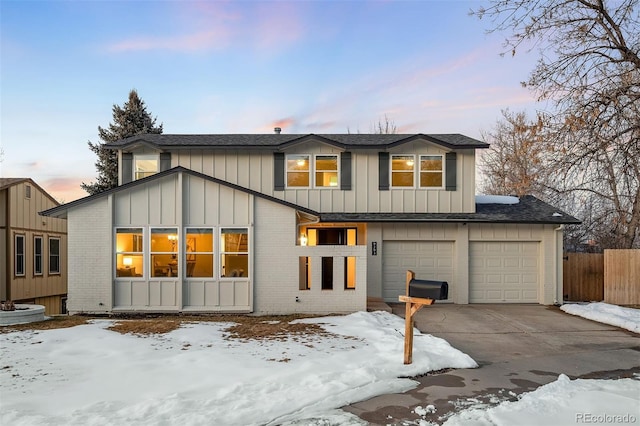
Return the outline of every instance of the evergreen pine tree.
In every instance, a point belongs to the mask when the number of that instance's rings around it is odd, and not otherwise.
[[[147,112],[145,102],[139,98],[137,91],[133,89],[129,94],[128,100],[122,107],[113,104],[113,122],[106,128],[98,127],[99,135],[102,142],[96,143],[88,142],[89,147],[98,157],[95,164],[98,174],[96,181],[88,184],[83,182],[80,187],[92,195],[116,187],[118,183],[118,164],[116,150],[104,148],[104,144],[114,142],[129,137],[141,134],[162,134],[162,123],[156,127],[156,120]]]

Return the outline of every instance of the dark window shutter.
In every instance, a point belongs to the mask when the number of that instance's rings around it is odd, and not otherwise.
[[[122,184],[130,183],[133,179],[133,153],[122,153]]]
[[[457,154],[454,152],[450,152],[445,154],[445,189],[448,191],[455,191],[457,188],[456,178],[457,172]]]
[[[168,170],[171,168],[171,153],[165,152],[167,153],[160,153],[160,172]]]
[[[389,190],[389,152],[379,152],[379,190]]]
[[[285,153],[276,152],[274,155],[274,190],[281,191],[285,190]]]
[[[340,158],[340,190],[352,190],[352,157],[351,152],[342,152]]]

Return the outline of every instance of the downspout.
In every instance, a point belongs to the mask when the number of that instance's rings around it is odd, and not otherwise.
[[[554,305],[557,306],[561,305],[558,300],[558,288],[559,276],[557,275],[561,275],[563,280],[563,274],[558,272],[559,271],[558,266],[558,257],[556,254],[555,258],[556,270],[556,276],[554,288]],[[562,224],[560,226],[554,229],[556,236],[555,240],[556,250],[558,250],[558,233],[559,231],[561,236],[564,229],[566,225]],[[560,257],[562,260],[562,245],[560,251]]]

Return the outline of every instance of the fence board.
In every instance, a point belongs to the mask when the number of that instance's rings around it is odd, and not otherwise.
[[[605,302],[620,305],[640,305],[640,250],[636,249],[620,250],[614,249],[604,251],[604,272],[605,276],[604,297]]]
[[[563,292],[565,301],[602,301],[604,298],[604,255],[601,253],[565,253],[563,264]]]

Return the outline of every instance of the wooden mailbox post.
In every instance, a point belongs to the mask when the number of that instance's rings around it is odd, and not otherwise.
[[[412,270],[407,270],[406,275],[406,295],[400,295],[398,300],[405,303],[405,326],[404,349],[404,364],[412,364],[413,336],[413,330],[414,324],[413,315],[426,305],[431,305],[436,301],[433,299],[421,298],[409,296],[409,282],[415,278],[415,274]]]

